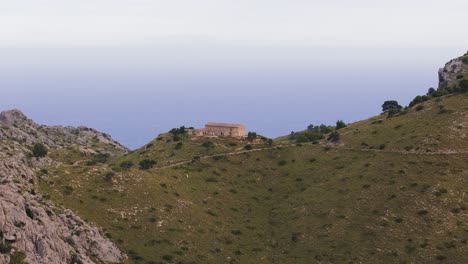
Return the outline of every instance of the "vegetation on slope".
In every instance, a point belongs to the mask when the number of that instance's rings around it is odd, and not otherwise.
[[[467,159],[468,139],[468,97],[464,94],[446,96],[422,103],[422,108],[415,106],[391,117],[381,115],[340,129],[340,144],[312,144],[273,146],[263,145],[263,150],[226,156],[215,156],[171,167],[162,166],[184,160],[216,154],[243,151],[248,143],[229,139],[209,139],[214,144],[208,149],[203,143],[182,138],[175,142],[170,134],[164,135],[137,151],[112,159],[104,166],[90,164],[62,165],[48,168],[48,174],[41,176],[40,189],[52,200],[74,210],[88,220],[104,228],[110,238],[129,254],[131,263],[398,263],[406,262],[427,263],[465,263],[468,237]],[[136,165],[145,158],[159,162],[153,167],[143,171]],[[125,162],[135,166],[119,166]]]

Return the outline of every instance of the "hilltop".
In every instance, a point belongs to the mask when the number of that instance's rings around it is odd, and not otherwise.
[[[22,253],[30,263],[40,258],[72,262],[75,258],[83,262],[168,263],[466,263],[468,247],[468,199],[465,194],[468,187],[468,96],[462,85],[467,76],[458,77],[460,70],[448,71],[444,73],[440,87],[416,98],[410,106],[398,108],[355,123],[337,126],[310,126],[306,130],[272,140],[260,136],[251,139],[217,138],[195,139],[175,129],[160,135],[140,149],[130,151],[109,136],[87,128],[44,127],[36,124],[17,111],[3,112],[0,116],[0,144],[6,151],[2,155],[4,182],[0,187],[7,188],[15,200],[27,199],[18,205],[0,195],[0,205],[9,204],[25,222],[26,228],[11,224],[0,228],[3,237],[9,238],[16,233],[15,239],[3,244],[10,247],[9,253],[0,252],[0,260],[15,258]],[[59,225],[45,230],[37,227],[33,232],[45,235],[60,244],[60,254],[54,255],[54,246],[48,246],[47,254],[25,245],[36,240],[27,232],[34,226],[48,221]],[[31,147],[39,142],[49,148],[46,157],[31,157]],[[27,215],[32,205],[35,213],[43,208],[53,213]],[[462,56],[454,60],[462,69],[466,67]],[[75,219],[72,227],[61,219]],[[16,163],[25,169],[15,173]],[[0,223],[5,221],[0,212]]]

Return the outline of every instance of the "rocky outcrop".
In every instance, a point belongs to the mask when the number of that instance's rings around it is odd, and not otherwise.
[[[106,146],[113,148],[121,152],[126,152],[130,150],[118,142],[113,140],[108,134],[102,133],[94,129],[81,126],[81,127],[46,126],[38,124],[29,119],[19,110],[8,110],[0,113],[0,140],[5,139],[9,139],[26,144],[41,143],[53,148],[65,147],[67,146],[76,145],[84,147],[91,147],[96,143],[101,143]]]
[[[452,60],[446,63],[446,64],[443,68],[439,69],[439,89],[444,89],[456,85],[462,79],[468,76],[468,53],[463,56]]]
[[[88,128],[52,127],[41,126],[28,119],[19,110],[14,110],[0,113],[0,258],[0,263],[9,263],[11,256],[20,252],[24,253],[26,263],[95,263],[96,261],[108,263],[120,263],[125,259],[125,255],[111,242],[104,236],[102,230],[87,223],[72,212],[56,206],[35,191],[36,171],[45,166],[50,166],[58,162],[47,158],[36,159],[29,157],[29,145],[38,142],[45,144],[50,148],[77,145],[83,148],[91,147],[97,142],[101,145],[126,153],[127,149],[104,134]]]

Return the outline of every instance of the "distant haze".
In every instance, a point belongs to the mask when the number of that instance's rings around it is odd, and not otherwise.
[[[272,137],[288,134],[293,130],[303,129],[309,124],[332,124],[338,119],[351,122],[379,113],[382,102],[387,99],[395,99],[406,105],[415,95],[425,93],[428,87],[437,87],[437,71],[445,62],[466,52],[468,47],[466,12],[468,5],[467,1],[394,1],[385,4],[372,1],[278,1],[251,0],[247,1],[130,1],[116,0],[80,1],[75,4],[49,0],[5,2],[0,12],[0,110],[19,108],[35,121],[47,124],[86,125],[108,133],[127,146],[134,148],[144,144],[159,134],[179,125],[202,127],[206,121],[243,123],[250,130]]]

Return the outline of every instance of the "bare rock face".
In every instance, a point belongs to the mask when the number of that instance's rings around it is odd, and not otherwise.
[[[111,242],[104,236],[102,230],[85,222],[72,212],[56,206],[35,191],[36,171],[43,166],[52,165],[57,162],[47,158],[36,159],[29,157],[29,145],[38,142],[45,144],[50,148],[75,145],[85,148],[90,146],[97,141],[123,152],[128,151],[125,147],[114,141],[109,137],[92,129],[85,128],[51,127],[40,126],[28,119],[18,110],[14,110],[0,113],[0,250],[0,263],[8,263],[13,255],[22,253],[27,263],[93,263],[97,261],[107,263],[119,263],[125,260],[126,256]]]
[[[468,75],[468,53],[463,56],[452,60],[447,63],[443,68],[439,69],[439,89],[444,89],[451,86],[455,85],[462,79]]]
[[[5,139],[14,140],[26,144],[41,143],[53,148],[64,147],[74,145],[85,147],[91,147],[95,142],[99,142],[103,144],[114,148],[122,152],[126,152],[130,150],[118,142],[113,140],[108,134],[101,133],[94,129],[85,127],[78,127],[48,126],[40,125],[27,118],[20,110],[11,110],[9,111],[0,112],[0,140]]]

